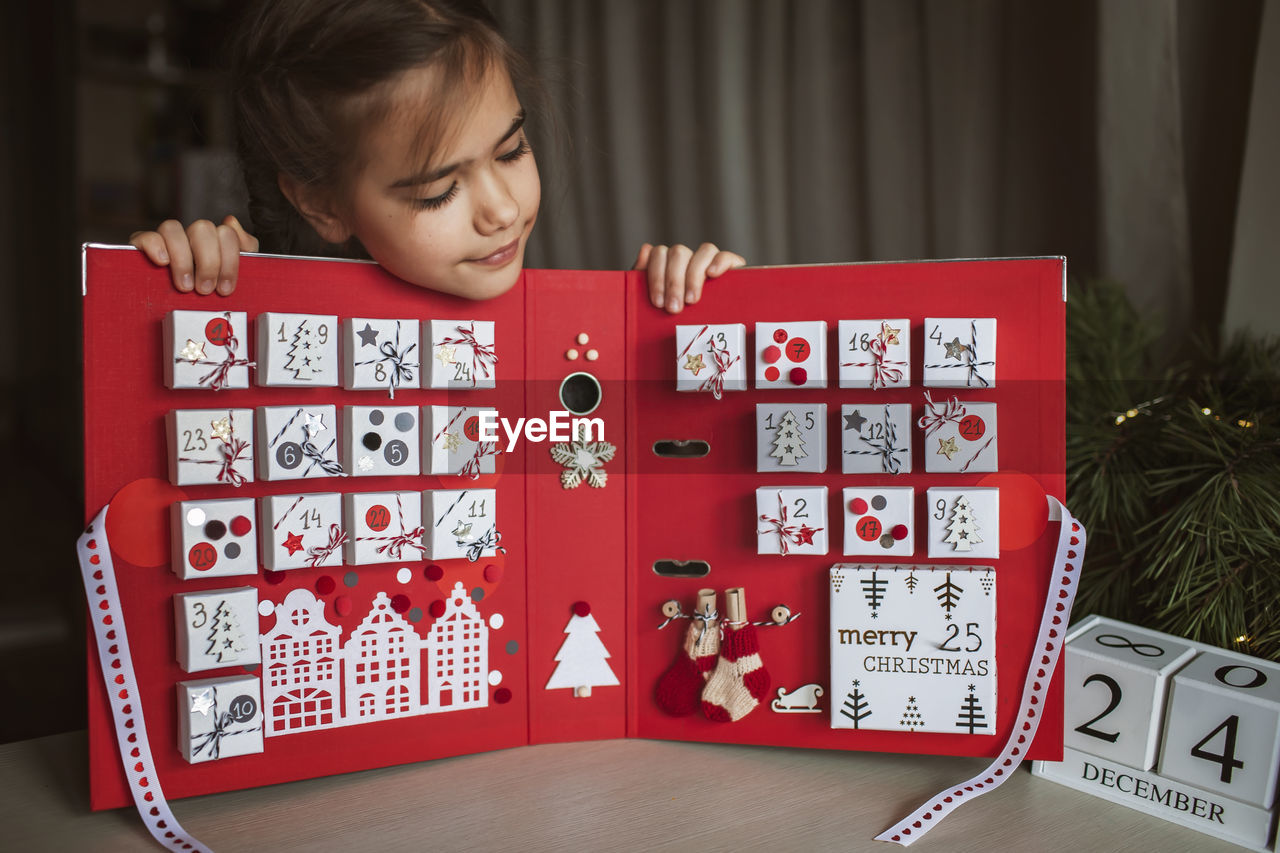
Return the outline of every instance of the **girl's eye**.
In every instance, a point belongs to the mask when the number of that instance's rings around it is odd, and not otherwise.
[[[531,149],[526,137],[521,136],[518,145],[509,152],[499,155],[498,160],[505,163],[509,163],[517,161],[532,150]]]
[[[420,209],[435,210],[441,208],[449,203],[457,194],[459,190],[458,184],[455,180],[446,192],[436,196],[427,198],[418,198],[410,200],[413,206]]]

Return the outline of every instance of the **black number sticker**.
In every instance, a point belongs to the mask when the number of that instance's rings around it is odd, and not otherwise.
[[[1114,711],[1120,703],[1122,698],[1122,691],[1120,685],[1112,678],[1102,673],[1095,673],[1084,680],[1083,685],[1087,687],[1090,683],[1098,682],[1107,686],[1111,694],[1110,702],[1101,713],[1074,729],[1083,734],[1115,744],[1119,736],[1119,732],[1108,733],[1093,728],[1092,726]]]
[[[1189,750],[1192,756],[1221,765],[1220,781],[1230,784],[1234,769],[1243,769],[1244,763],[1235,757],[1235,750],[1238,731],[1239,715],[1231,715]],[[1225,733],[1222,753],[1213,753],[1204,748],[1219,732]]]

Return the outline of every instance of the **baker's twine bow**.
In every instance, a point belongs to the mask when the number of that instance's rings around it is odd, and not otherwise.
[[[723,388],[725,375],[730,367],[740,359],[741,355],[735,355],[730,358],[728,347],[716,347],[714,339],[712,339],[710,349],[712,356],[714,371],[700,386],[699,391],[710,391],[716,400],[722,399]]]
[[[331,523],[329,530],[329,540],[326,544],[310,548],[307,552],[309,556],[308,564],[313,568],[322,566],[333,554],[337,552],[348,539],[347,534],[335,523]]]
[[[871,387],[878,390],[900,381],[904,373],[900,368],[889,365],[906,365],[904,361],[892,361],[887,359],[887,347],[888,329],[887,322],[882,322],[881,333],[870,341],[868,350],[871,356],[871,360],[866,362],[858,362],[842,363],[842,366],[865,367],[872,367]]]
[[[757,531],[762,534],[774,533],[778,536],[780,555],[785,556],[789,554],[789,548],[790,544],[800,545],[812,543],[812,536],[823,528],[810,528],[803,523],[798,527],[787,524],[788,511],[779,491],[778,495],[779,507],[779,517],[775,518],[763,513],[759,518],[771,526]]]
[[[472,351],[472,361],[471,382],[474,387],[477,382],[477,372],[482,371],[486,379],[490,377],[490,366],[496,366],[498,359],[493,346],[483,344],[478,341],[475,335],[474,320],[468,330],[460,326],[455,327],[461,338],[445,337],[440,344],[469,346]]]
[[[472,562],[476,561],[483,555],[483,551],[488,548],[494,548],[496,553],[506,553],[505,547],[500,545],[501,534],[497,531],[495,527],[491,527],[486,533],[469,543],[465,540],[458,540],[458,546],[468,545],[465,558]]]
[[[475,480],[480,476],[481,460],[486,457],[497,456],[501,451],[496,442],[478,442],[472,456],[464,465],[459,472],[459,476],[467,476]]]
[[[256,368],[256,362],[246,359],[240,359],[235,356],[239,346],[239,341],[233,334],[229,334],[224,345],[226,350],[226,355],[223,360],[215,365],[211,371],[197,381],[202,385],[208,384],[211,389],[215,391],[222,390],[228,384],[230,371],[235,367],[242,366]],[[179,362],[188,361],[185,359],[175,359]],[[227,317],[229,324],[229,313]]]
[[[966,409],[955,396],[950,397],[942,408],[932,401],[930,391],[924,391],[926,411],[917,421],[917,425],[923,429],[926,437],[930,435],[945,424],[949,422],[959,423],[966,414]]]

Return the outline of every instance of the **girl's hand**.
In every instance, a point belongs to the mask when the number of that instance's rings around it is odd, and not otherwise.
[[[197,220],[185,228],[176,220],[166,220],[153,231],[138,231],[131,236],[129,242],[143,252],[154,264],[170,267],[173,286],[181,292],[195,292],[205,295],[215,292],[225,297],[234,291],[238,274],[240,251],[258,251],[259,240],[247,233],[235,216],[228,215],[217,227],[210,220]]]
[[[706,279],[718,277],[730,269],[745,265],[745,259],[738,254],[721,250],[711,243],[704,243],[695,251],[683,245],[668,246],[645,243],[640,249],[633,269],[646,271],[650,298],[654,307],[665,308],[670,313],[679,313],[685,305],[698,302]]]

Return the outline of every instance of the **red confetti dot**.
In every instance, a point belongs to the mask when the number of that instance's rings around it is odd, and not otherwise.
[[[891,534],[894,540],[899,541],[904,540],[909,534],[907,526],[902,524],[899,524],[892,527]]]
[[[442,567],[436,564],[429,564],[424,569],[424,577],[429,581],[435,582],[441,580],[444,576],[444,571]]]
[[[772,364],[776,362],[780,359],[782,354],[781,350],[778,346],[770,345],[762,352],[762,360],[767,364]]]
[[[230,528],[233,535],[238,536],[243,536],[249,533],[252,529],[252,524],[250,519],[244,516],[237,516],[231,521]]]
[[[869,509],[867,501],[862,498],[854,498],[850,503],[850,508],[853,513],[857,515],[864,515]]]
[[[444,615],[447,606],[443,600],[435,600],[428,606],[428,611],[432,617],[439,618]]]
[[[263,575],[266,583],[276,585],[282,583],[285,578],[285,574],[281,572],[269,570],[265,570]]]
[[[512,694],[509,688],[501,687],[494,691],[493,698],[494,702],[498,704],[507,704],[512,698]]]
[[[577,601],[572,608],[574,614],[580,617],[584,617],[589,615],[591,611],[589,603],[582,601]]]
[[[807,371],[801,367],[794,367],[789,373],[789,378],[792,384],[799,386],[807,383]]]
[[[484,570],[484,578],[487,583],[496,583],[501,580],[503,573],[502,567],[496,564],[487,564]]]
[[[780,344],[785,343],[789,335],[785,329],[780,328],[775,330],[772,337],[774,341]]]
[[[411,608],[411,602],[408,596],[403,594],[397,594],[392,597],[391,602],[392,609],[398,613],[405,613]]]
[[[772,382],[777,381],[780,375],[780,371],[776,366],[771,366],[765,369],[764,375],[766,380]]]
[[[327,595],[332,593],[336,588],[336,581],[330,576],[324,575],[316,579],[314,586],[317,592],[321,595]]]
[[[353,606],[352,602],[349,596],[345,595],[339,595],[334,602],[334,608],[337,615],[344,617],[351,613]]]

